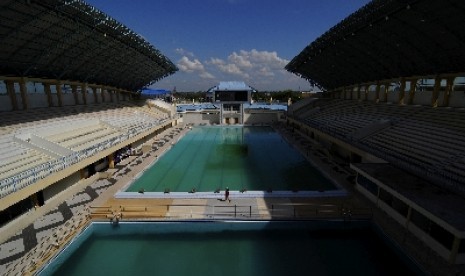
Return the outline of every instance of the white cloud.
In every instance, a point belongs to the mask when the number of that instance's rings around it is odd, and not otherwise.
[[[309,90],[309,83],[305,80],[291,73],[287,72],[284,68],[289,61],[284,58],[280,57],[276,51],[260,51],[255,49],[234,51],[225,56],[213,56],[201,61],[195,54],[182,48],[178,48],[174,50],[182,56],[176,64],[179,69],[177,73],[158,82],[156,86],[161,87],[172,87],[176,86],[178,91],[203,91],[215,85],[221,80],[232,80],[243,81],[261,91],[265,90],[272,91],[290,89],[294,89]]]
[[[274,73],[270,71],[270,69],[266,67],[263,67],[259,69],[257,73],[258,73],[258,75],[265,77],[271,77],[275,75]]]
[[[184,72],[191,73],[195,71],[199,71],[203,72],[205,69],[202,63],[197,59],[190,60],[188,57],[184,56],[178,61],[177,65],[180,70],[180,71]]]
[[[176,48],[175,51],[177,54],[184,56],[194,57],[194,56],[193,52],[188,51],[182,48]]]
[[[176,64],[180,71],[183,72],[190,74],[197,74],[199,78],[206,79],[213,79],[215,78],[211,73],[207,72],[203,64],[197,59],[190,59],[186,56],[183,56],[178,62],[177,64]]]
[[[205,71],[206,72],[202,72],[199,76],[204,79],[215,79],[215,77],[211,74],[210,73]]]
[[[218,70],[223,73],[242,77],[246,79],[265,78],[274,78],[278,72],[281,74],[285,73],[290,74],[283,69],[289,61],[278,56],[277,52],[273,51],[259,51],[255,49],[249,50],[251,51],[241,50],[238,52],[234,52],[229,55],[226,60],[218,58],[209,58],[211,59],[205,63],[208,65],[212,65]]]
[[[248,51],[242,50],[240,51],[240,55],[249,60],[253,63],[257,65],[260,65],[274,69],[278,69],[280,70],[284,68],[286,64],[288,64],[289,61],[285,59],[279,57],[276,51],[258,51],[255,49],[250,50],[252,51]]]
[[[232,53],[232,54],[228,56],[228,60],[234,64],[241,68],[252,68],[253,66],[249,58],[246,57],[248,56],[239,55],[235,52]]]
[[[223,72],[229,74],[237,75],[246,77],[247,73],[246,75],[236,64],[232,63],[228,64],[220,64],[218,65],[218,69]]]
[[[209,62],[206,63],[217,65],[224,65],[225,63],[226,62],[218,58],[211,58]]]

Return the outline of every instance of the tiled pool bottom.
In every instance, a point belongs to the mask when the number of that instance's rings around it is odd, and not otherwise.
[[[239,221],[234,222],[208,221],[185,222],[123,222],[116,226],[108,223],[93,223],[78,237],[69,244],[59,256],[52,261],[39,275],[217,275],[408,275],[422,274],[416,266],[392,246],[390,246],[378,235],[369,222],[356,222],[346,223],[339,221],[273,222]]]

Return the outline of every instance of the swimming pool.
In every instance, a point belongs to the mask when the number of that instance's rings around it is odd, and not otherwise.
[[[42,270],[39,275],[203,275],[410,275],[421,274],[420,270],[407,258],[389,246],[372,228],[370,222],[312,221],[289,222],[223,221],[185,221],[183,222],[154,222],[120,223],[117,227],[107,223],[93,223],[66,247],[63,252]]]
[[[217,105],[213,103],[198,103],[196,104],[177,104],[176,106],[178,114],[179,113],[183,113],[187,111],[194,111],[215,110],[219,110],[221,105]],[[258,109],[277,110],[281,110],[286,111],[287,109],[287,104],[278,104],[280,103],[273,104],[262,102],[256,102],[252,104],[248,103],[244,103],[244,109]]]
[[[167,152],[131,184],[125,191],[130,192],[137,192],[141,190],[148,192],[187,192],[195,190],[197,192],[211,192],[217,190],[223,190],[227,187],[234,191],[320,191],[337,190],[336,186],[330,181],[317,169],[312,166],[305,158],[270,127],[229,127],[211,126],[209,127],[195,127],[189,132]]]

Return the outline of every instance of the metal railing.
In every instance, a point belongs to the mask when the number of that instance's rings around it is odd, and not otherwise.
[[[145,206],[112,206],[90,207],[90,216],[94,219],[108,219],[113,222],[124,220],[137,220],[164,219],[168,220],[179,219],[242,219],[265,220],[283,219],[296,220],[324,219],[343,220],[370,220],[373,215],[372,209],[367,207],[350,207],[342,205],[324,204],[294,203],[280,203],[266,206],[236,204],[226,205],[190,204],[164,204]]]

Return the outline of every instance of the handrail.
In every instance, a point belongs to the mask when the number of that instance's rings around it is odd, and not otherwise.
[[[268,220],[273,219],[340,219],[345,221],[355,219],[371,219],[373,215],[372,208],[366,207],[352,207],[341,204],[286,203],[278,203],[265,208],[254,205],[221,205],[199,204],[164,204],[119,206],[90,207],[90,217],[97,218],[111,219],[109,221],[131,219],[149,219],[153,218],[162,219],[187,218],[210,219],[221,218],[221,219],[238,217]],[[177,210],[176,207],[182,207]]]

